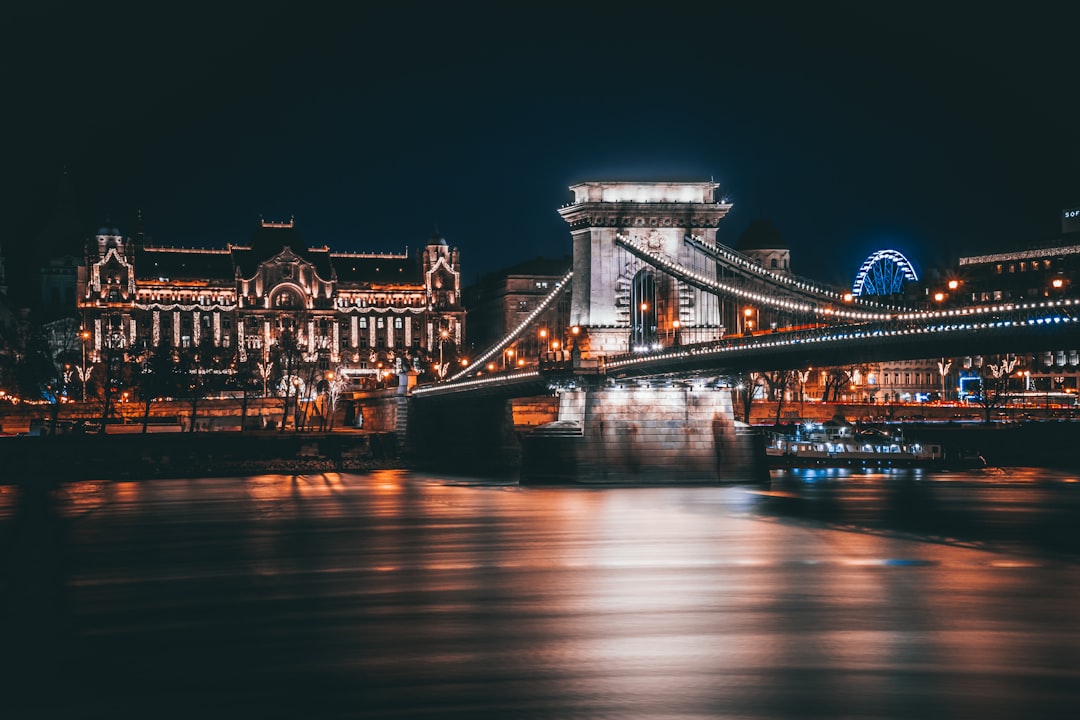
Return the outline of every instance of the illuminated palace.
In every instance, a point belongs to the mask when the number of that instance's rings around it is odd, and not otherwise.
[[[96,359],[104,349],[217,348],[236,355],[239,360],[268,358],[272,348],[286,334],[325,366],[343,364],[363,368],[400,359],[429,357],[443,342],[461,346],[464,331],[459,252],[436,234],[416,255],[334,252],[325,247],[309,247],[292,221],[280,223],[262,221],[247,244],[230,245],[225,249],[189,249],[151,246],[139,238],[125,238],[115,229],[103,228],[87,243],[85,265],[78,270],[78,305],[87,349]]]

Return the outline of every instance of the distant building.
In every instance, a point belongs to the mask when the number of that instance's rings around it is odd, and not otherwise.
[[[771,222],[763,218],[757,218],[738,237],[734,249],[761,266],[779,273],[791,274],[790,249],[782,234]],[[721,298],[720,312],[723,323],[729,333],[737,334],[750,333],[793,324],[794,320],[778,310],[749,303],[740,304],[737,300]],[[724,278],[724,270],[720,269],[717,274],[720,279]]]
[[[101,228],[86,245],[85,264],[78,269],[78,309],[91,354],[96,357],[103,348],[136,349],[213,347],[235,352],[238,359],[265,359],[286,332],[324,365],[363,367],[408,358],[429,357],[444,332],[460,344],[464,331],[459,252],[436,234],[415,254],[337,252],[308,244],[292,221],[280,223],[261,222],[249,240],[223,249],[187,249],[149,245],[140,238],[124,238],[116,228]]]
[[[486,276],[465,290],[470,345],[477,351],[485,350],[520,325],[537,307],[541,300],[549,294],[570,269],[573,257],[567,256],[559,259],[534,258]],[[514,364],[520,359],[535,358],[540,351],[550,349],[550,343],[566,337],[570,322],[570,299],[568,291],[534,323],[542,329],[518,339],[508,350],[503,362]],[[538,333],[545,330],[548,337],[542,339]]]
[[[76,297],[80,259],[69,254],[48,261],[40,270],[40,312],[44,321],[76,317]]]
[[[959,258],[956,273],[933,293],[936,298],[940,292],[941,303],[1036,302],[1071,296],[1080,277],[1080,235],[1064,235],[1055,242],[1024,250]],[[1022,389],[1036,396],[1041,393],[1047,398],[1051,392],[1067,391],[1075,393],[1080,383],[1080,351],[1074,347],[1046,348],[1038,353],[1013,356],[1017,363],[1013,373],[1022,380]],[[960,358],[961,371],[976,375],[986,362],[1000,362],[1000,358]]]

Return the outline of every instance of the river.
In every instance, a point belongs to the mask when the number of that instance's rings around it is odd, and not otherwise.
[[[65,484],[53,493],[0,486],[0,536],[3,542],[3,645],[6,717],[713,718],[858,717],[862,718],[1077,717],[1080,712],[1080,564],[1076,531],[1080,494],[1078,476],[1028,468],[961,473],[801,471],[774,472],[772,486],[532,488],[509,482],[393,471]]]

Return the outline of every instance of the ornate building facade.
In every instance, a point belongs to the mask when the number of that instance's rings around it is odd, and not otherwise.
[[[102,228],[87,244],[84,263],[78,274],[78,308],[87,352],[96,360],[104,349],[216,348],[243,361],[250,357],[265,360],[276,343],[286,336],[327,365],[364,368],[405,358],[427,358],[442,338],[451,337],[460,345],[465,339],[459,252],[436,234],[417,254],[333,252],[327,247],[309,247],[292,221],[279,223],[262,221],[249,242],[220,249],[190,249],[150,246],[137,238],[123,237],[116,229]]]

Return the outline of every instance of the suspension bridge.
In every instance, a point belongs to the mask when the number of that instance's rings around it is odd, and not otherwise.
[[[930,357],[1036,351],[1080,341],[1080,297],[1021,303],[979,303],[938,309],[880,301],[878,297],[840,289],[772,267],[717,242],[715,231],[732,205],[715,199],[716,183],[651,183],[589,182],[570,187],[575,200],[559,210],[571,228],[573,267],[526,318],[445,382],[412,390],[416,412],[447,418],[447,409],[487,397],[497,401],[559,392],[559,421],[532,434],[537,450],[524,464],[544,464],[545,469],[522,467],[523,476],[594,480],[616,467],[615,477],[644,475],[708,480],[738,472],[738,464],[750,462],[753,449],[738,440],[724,379],[736,373]],[[503,354],[542,331],[549,309],[565,294],[570,294],[571,317],[563,337],[555,337],[522,366],[498,370]],[[769,319],[768,328],[738,327],[743,313]],[[547,466],[554,462],[572,469],[556,471]]]

